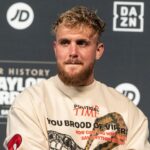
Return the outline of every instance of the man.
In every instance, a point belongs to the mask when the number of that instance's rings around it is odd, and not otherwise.
[[[58,70],[58,75],[55,76],[41,82],[35,86],[28,88],[17,97],[12,106],[8,115],[7,134],[5,142],[5,147],[9,147],[9,149],[15,147],[19,150],[105,150],[130,150],[150,150],[150,145],[147,139],[148,137],[148,123],[147,119],[141,111],[129,100],[111,88],[94,79],[94,67],[95,61],[101,58],[104,50],[104,46],[100,38],[101,34],[104,30],[105,23],[98,17],[94,11],[82,6],[77,6],[61,14],[53,27],[53,32],[55,36],[54,47]]]

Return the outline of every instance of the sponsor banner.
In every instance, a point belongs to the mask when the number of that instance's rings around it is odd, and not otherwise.
[[[6,120],[8,112],[9,109],[16,96],[26,88],[39,82],[44,79],[46,79],[55,74],[56,70],[56,67],[55,62],[44,62],[46,63],[38,62],[25,62],[13,61],[11,62],[7,61],[7,63],[5,62],[0,62],[0,124],[6,123]]]
[[[34,13],[32,7],[27,4],[22,2],[18,2],[13,4],[8,8],[6,17],[7,17],[8,24],[13,28],[18,30],[22,30],[28,28],[32,23],[34,19]]]
[[[144,30],[144,2],[132,2],[116,1],[114,2],[113,11],[113,16],[114,14],[113,21],[113,31],[131,32],[143,32]]]
[[[133,101],[134,104],[137,105],[139,104],[141,96],[139,89],[134,85],[130,83],[123,83],[119,84],[116,88],[117,92],[118,91],[128,98],[132,101]]]

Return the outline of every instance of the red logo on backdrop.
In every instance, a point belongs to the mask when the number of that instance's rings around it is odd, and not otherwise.
[[[8,149],[9,150],[15,150],[19,147],[22,142],[22,138],[20,134],[17,134],[13,136],[10,140],[7,145]]]

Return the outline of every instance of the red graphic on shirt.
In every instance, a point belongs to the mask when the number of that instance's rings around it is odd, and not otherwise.
[[[76,116],[94,117],[96,118],[99,114],[99,106],[95,105],[96,106],[93,106],[89,107],[91,106],[86,106],[74,105],[74,111]]]
[[[8,149],[9,150],[15,150],[19,147],[22,142],[22,138],[20,134],[17,134],[13,136],[10,140],[7,145]]]

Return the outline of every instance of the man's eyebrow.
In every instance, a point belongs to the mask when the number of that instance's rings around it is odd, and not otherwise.
[[[85,38],[79,38],[74,41],[79,42],[85,42],[90,43],[90,40]],[[71,41],[71,39],[67,38],[61,38],[57,40],[58,42],[67,41]]]
[[[57,40],[59,42],[69,42],[71,40],[66,38],[62,38]]]
[[[82,38],[80,39],[75,40],[77,41],[81,41],[90,42],[90,40],[88,39]]]
[[[70,40],[67,38],[62,38],[58,39],[58,41],[66,40]]]

